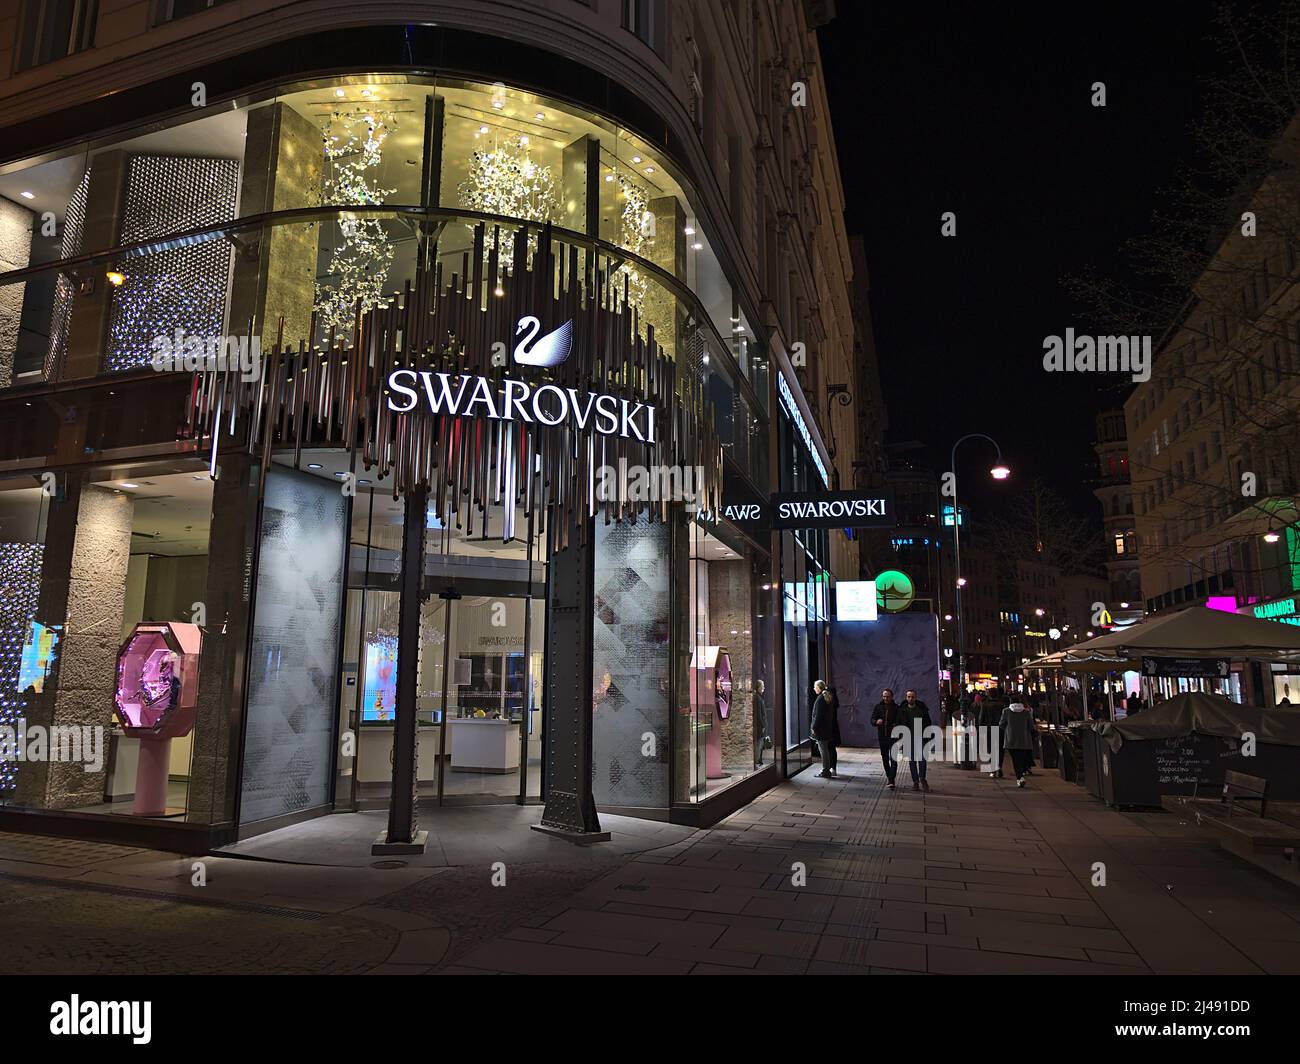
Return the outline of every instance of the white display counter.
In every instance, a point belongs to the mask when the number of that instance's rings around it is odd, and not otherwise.
[[[360,783],[389,783],[392,777],[392,758],[394,730],[392,725],[366,725],[359,730],[358,753],[356,766],[357,778]],[[440,738],[440,726],[420,726],[418,733],[417,782],[436,782],[436,769]]]
[[[519,767],[520,723],[501,719],[479,718],[454,718],[449,721],[451,745],[450,766],[451,770],[502,773],[517,771]]]

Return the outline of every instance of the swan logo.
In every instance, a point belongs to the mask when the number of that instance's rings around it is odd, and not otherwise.
[[[539,338],[541,324],[537,316],[527,315],[519,319],[516,326],[515,335],[519,338],[513,351],[514,362],[523,365],[552,368],[560,365],[566,361],[571,353],[573,337],[573,323],[571,319],[556,329]]]
[[[486,376],[401,368],[389,372],[385,400],[388,409],[396,413],[409,413],[420,405],[421,393],[430,414],[456,417],[481,415],[494,420],[518,421],[554,426],[568,421],[578,430],[656,444],[656,408],[651,404],[602,393],[508,378],[493,381]],[[573,344],[573,319],[542,336],[540,319],[530,315],[519,318],[515,331],[514,362],[531,367],[553,368],[563,364],[570,356]]]

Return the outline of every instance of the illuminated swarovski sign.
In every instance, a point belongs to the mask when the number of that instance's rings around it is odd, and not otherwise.
[[[778,493],[771,496],[772,510],[771,527],[778,529],[887,527],[895,524],[893,501],[889,492],[875,489],[870,491],[858,491]]]
[[[485,416],[491,420],[517,421],[555,426],[571,420],[580,432],[590,426],[598,434],[655,443],[655,407],[604,393],[565,388],[550,383],[535,386],[525,381],[508,378],[495,382],[478,375],[396,369],[388,374],[386,404],[391,411],[407,414],[419,405],[421,390],[430,413],[451,416]],[[526,316],[518,321],[515,334],[523,336],[512,354],[516,363],[553,368],[566,361],[572,348],[573,320],[539,339],[540,323],[536,317]],[[395,402],[393,392],[402,397]]]
[[[525,381],[507,378],[495,383],[479,375],[395,369],[387,377],[388,394],[385,400],[389,409],[398,413],[410,413],[420,402],[421,390],[429,413],[451,416],[485,416],[492,420],[517,421],[555,426],[571,420],[580,432],[589,426],[598,434],[656,443],[655,408],[649,404],[631,401],[608,394],[544,384],[536,387]]]
[[[811,433],[798,407],[784,374],[778,371],[777,376],[778,392],[789,417],[803,439],[824,484],[829,486],[830,478],[812,438]]]

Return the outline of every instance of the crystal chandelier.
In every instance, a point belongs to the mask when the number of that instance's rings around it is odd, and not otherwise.
[[[459,186],[461,205],[475,211],[538,222],[556,221],[559,213],[559,200],[552,168],[533,161],[529,149],[529,138],[525,135],[517,135],[489,149],[472,152],[468,176]],[[514,231],[503,231],[500,236],[499,262],[503,270],[508,269],[514,258]],[[484,251],[485,257],[491,253],[490,239]]]
[[[354,320],[359,302],[361,314],[386,303],[384,289],[395,252],[380,218],[341,213],[338,217],[339,240],[332,253],[327,273],[334,280],[317,283],[314,308],[323,331],[348,332]],[[328,166],[322,189],[323,206],[381,205],[394,189],[378,187],[375,174],[382,161],[383,142],[395,124],[392,116],[371,112],[360,114],[335,111],[322,130],[323,150]]]

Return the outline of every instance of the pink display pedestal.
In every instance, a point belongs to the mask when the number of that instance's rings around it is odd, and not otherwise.
[[[142,738],[140,742],[132,814],[139,816],[158,817],[167,815],[166,801],[169,772],[171,738]]]
[[[709,728],[709,732],[706,742],[706,775],[708,779],[715,779],[726,778],[730,775],[724,771],[722,767],[721,736],[720,720],[715,717],[714,724]]]

